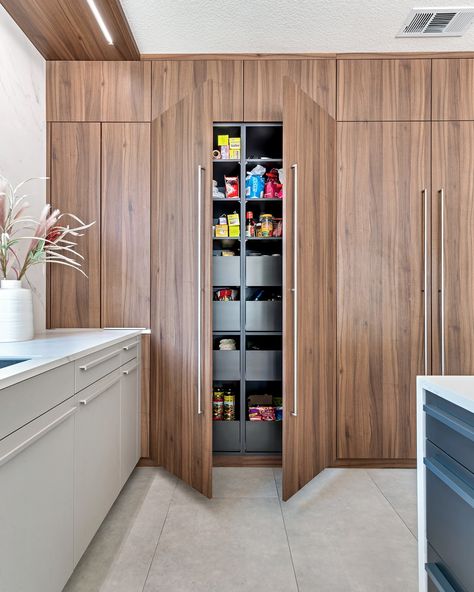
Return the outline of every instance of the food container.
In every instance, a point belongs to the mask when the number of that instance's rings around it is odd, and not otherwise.
[[[270,214],[261,214],[259,219],[261,226],[261,237],[272,237],[273,233],[273,216]]]

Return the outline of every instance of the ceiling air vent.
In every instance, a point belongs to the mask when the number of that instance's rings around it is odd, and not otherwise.
[[[430,37],[450,36],[448,37],[462,36],[470,26],[474,18],[474,7],[468,8],[457,8],[453,7],[445,8],[435,7],[437,8],[418,8],[412,9],[397,37]]]

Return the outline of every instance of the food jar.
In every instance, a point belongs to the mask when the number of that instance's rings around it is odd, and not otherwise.
[[[273,216],[270,214],[261,214],[259,218],[259,220],[261,224],[261,236],[264,237],[271,237],[273,233]]]

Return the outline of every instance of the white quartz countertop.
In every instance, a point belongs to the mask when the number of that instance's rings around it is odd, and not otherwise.
[[[2,389],[56,367],[75,360],[99,350],[146,332],[142,329],[54,329],[37,335],[33,340],[13,343],[0,343],[0,359],[24,359],[28,360],[0,369],[0,389]]]
[[[469,411],[474,413],[474,376],[418,376],[417,381],[418,387],[429,391]]]

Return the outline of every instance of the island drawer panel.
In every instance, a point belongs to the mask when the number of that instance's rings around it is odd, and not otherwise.
[[[121,366],[123,362],[122,352],[123,352],[124,343],[119,343],[112,346],[93,353],[80,359],[75,362],[75,389],[77,393]],[[135,355],[135,348],[132,353]]]
[[[50,370],[6,388],[0,390],[0,440],[7,436],[74,395],[74,363],[69,363]]]

